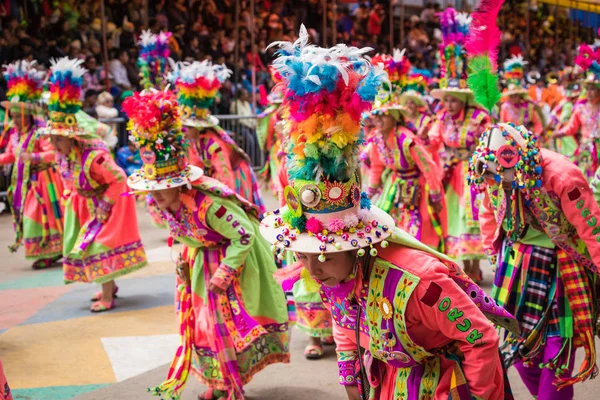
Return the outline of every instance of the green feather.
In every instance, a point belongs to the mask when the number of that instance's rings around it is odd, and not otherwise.
[[[502,95],[498,87],[498,75],[493,72],[491,62],[487,55],[482,55],[472,58],[469,62],[469,66],[470,72],[467,81],[469,88],[473,91],[474,95],[475,101],[486,109],[491,113],[494,107],[500,100]]]

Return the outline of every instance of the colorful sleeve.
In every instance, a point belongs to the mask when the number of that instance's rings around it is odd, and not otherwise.
[[[373,196],[381,184],[381,179],[383,172],[385,169],[385,165],[379,152],[376,145],[373,143],[369,143],[367,151],[370,163],[370,166],[368,174],[369,176],[369,195]]]
[[[572,136],[576,135],[579,131],[581,126],[581,118],[579,108],[579,106],[574,107],[574,108],[570,118],[568,122],[564,127],[559,130],[560,134],[567,136]]]
[[[359,370],[357,345],[355,340],[354,333],[350,330],[341,327],[335,323],[333,323],[333,332],[336,345],[336,350],[338,362],[338,373],[340,385],[347,386],[353,386],[357,385],[357,373]]]
[[[209,159],[213,168],[215,169],[216,174],[215,178],[235,191],[235,180],[230,162],[229,155],[223,145],[212,138],[207,140],[206,147]]]
[[[253,243],[258,233],[257,226],[248,216],[246,212],[237,204],[234,201],[214,196],[212,205],[207,209],[206,221],[211,228],[230,241],[225,247],[225,254],[219,267],[211,279],[211,283],[216,285],[223,289],[227,288],[232,280],[244,265],[246,259],[252,248]]]
[[[426,147],[431,154],[439,152],[441,146],[443,142],[441,128],[442,130],[442,123],[438,120],[429,131],[428,137],[422,137],[421,139]]]
[[[426,182],[429,187],[431,201],[436,202],[441,201],[442,183],[441,179],[442,173],[438,170],[438,166],[425,148],[416,140],[410,147],[410,151],[413,158],[419,169],[424,176]]]
[[[559,119],[561,123],[568,123],[571,116],[572,116],[574,107],[572,102],[566,102],[562,107]]]
[[[502,397],[496,394],[504,389],[504,375],[498,350],[499,338],[494,326],[483,314],[471,298],[449,277],[448,268],[437,260],[432,260],[415,291],[408,301],[406,312],[408,318],[419,321],[428,329],[432,331],[432,336],[439,335],[454,340],[463,356],[462,367],[469,388],[473,396],[485,399]],[[421,343],[426,343],[428,338],[423,338]],[[482,364],[487,367],[481,369]]]
[[[33,154],[33,162],[39,163],[40,162],[51,163],[55,158],[55,151],[48,137],[41,137],[37,140],[39,140],[39,152]]]
[[[483,199],[481,202],[479,213],[480,230],[482,238],[482,242],[484,250],[489,258],[493,266],[497,259],[497,253],[499,249],[495,248],[494,241],[498,229],[499,229],[493,207],[488,194],[488,190],[487,188],[481,192]]]
[[[3,154],[0,154],[0,165],[2,165],[13,164],[16,160],[14,150],[14,146],[12,138],[9,138],[7,145],[6,150]]]
[[[592,190],[580,170],[575,165],[571,164],[560,169],[561,173],[550,180],[551,190],[560,195],[561,204],[561,208],[569,222],[575,227],[579,236],[587,246],[590,255],[595,265],[600,265],[600,209],[597,203]]]
[[[99,207],[108,212],[110,212],[118,199],[126,190],[125,184],[126,176],[124,172],[115,162],[109,154],[101,154],[95,158],[90,167],[90,172],[92,176],[98,183],[108,185],[107,189],[104,193],[99,205]]]
[[[543,114],[543,112],[541,108],[534,105],[532,108],[532,112],[533,132],[539,137],[543,132],[545,128],[546,124],[545,118]]]

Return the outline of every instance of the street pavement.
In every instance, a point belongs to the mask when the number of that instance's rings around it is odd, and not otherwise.
[[[76,284],[63,285],[61,266],[34,272],[21,251],[11,255],[6,248],[14,239],[10,214],[0,214],[0,357],[16,400],[103,400],[107,399],[152,400],[146,389],[160,384],[166,376],[170,362],[178,345],[176,318],[173,306],[174,274],[173,254],[166,244],[167,231],[153,227],[142,209],[138,209],[139,226],[150,262],[149,266],[117,281],[120,288],[115,310],[95,315],[89,312],[90,296],[99,288],[95,285]],[[292,363],[271,365],[255,377],[246,387],[248,398],[257,400],[296,399],[326,400],[345,399],[345,392],[337,382],[337,367],[334,347],[326,347],[324,360],[307,361],[302,354],[308,339],[294,328],[291,343]],[[594,379],[576,387],[576,399],[589,400],[600,398],[600,381]],[[512,368],[509,374],[516,400],[532,399]],[[181,400],[194,400],[205,388],[191,377]],[[484,267],[485,283],[483,288],[490,289],[491,272],[487,263]],[[271,195],[265,195],[267,206],[275,207],[277,203]],[[582,360],[580,355],[576,362],[576,369]]]

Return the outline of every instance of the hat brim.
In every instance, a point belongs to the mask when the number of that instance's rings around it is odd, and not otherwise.
[[[403,106],[398,104],[392,104],[384,106],[376,107],[371,110],[371,115],[376,115],[380,113],[384,113],[390,111],[398,111],[403,114],[407,114],[408,110]]]
[[[181,122],[183,126],[195,128],[207,128],[214,127],[219,125],[219,119],[214,116],[210,115],[207,119],[202,120],[194,118],[183,118]]]
[[[387,230],[378,229],[381,234],[378,238],[373,231],[362,238],[359,238],[359,230],[355,233],[348,233],[348,240],[343,240],[339,235],[333,234],[336,242],[340,244],[339,249],[332,244],[326,244],[326,250],[322,253],[331,253],[335,252],[356,250],[363,247],[369,247],[369,245],[379,243],[391,235],[395,225],[394,220],[388,213],[375,206],[371,206],[370,210],[363,210],[362,213],[366,212],[367,220],[365,223],[373,221],[377,221],[379,227],[387,226]],[[275,220],[287,211],[287,205],[272,213],[268,213],[263,219],[260,224],[260,232],[265,239],[271,244],[275,245],[278,241],[277,236],[282,233],[286,227],[282,226],[276,227]],[[323,252],[318,248],[323,244],[316,236],[306,233],[296,233],[296,240],[290,240],[290,246],[284,248],[285,250],[309,254],[317,254]],[[353,239],[357,240],[359,246],[354,246],[350,243]],[[371,244],[367,240],[367,236],[371,238]]]
[[[524,89],[516,89],[512,90],[507,90],[503,92],[502,91],[502,96],[505,97],[513,95],[528,95],[528,90]]]
[[[423,96],[417,93],[412,94],[412,93],[401,94],[400,99],[401,105],[405,107],[408,100],[412,100],[417,106],[422,107],[427,105],[425,100]]]
[[[6,100],[1,102],[0,101],[0,105],[5,109],[9,110],[14,107],[15,108],[23,109],[27,110],[32,111],[40,110],[42,108],[38,105],[37,105],[25,102],[13,102]]]
[[[58,128],[52,128],[48,126],[38,129],[38,134],[48,136],[60,136],[74,138],[84,138],[87,136],[92,136],[82,129],[78,127],[72,129]]]
[[[170,189],[186,185],[202,177],[204,173],[202,169],[193,165],[188,165],[178,176],[160,180],[150,180],[145,178],[142,170],[137,170],[127,178],[127,185],[135,191],[153,191]]]
[[[469,89],[438,89],[440,88],[431,90],[431,96],[437,99],[442,100],[445,95],[449,95],[453,96],[466,103],[474,103],[474,97],[473,92]]]

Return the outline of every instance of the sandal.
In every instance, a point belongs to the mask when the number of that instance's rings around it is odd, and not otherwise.
[[[96,292],[90,300],[90,301],[94,302],[99,301],[102,297],[102,291],[97,291],[99,292]],[[118,286],[115,285],[115,287],[113,291],[113,299],[118,297],[117,294],[119,289]]]
[[[32,269],[37,270],[43,269],[51,267],[54,263],[60,259],[61,257],[57,258],[40,259],[35,261],[32,265]]]
[[[335,341],[333,337],[334,336],[326,336],[328,337],[321,338],[321,343],[324,345],[329,346],[333,346],[335,345]]]
[[[310,344],[305,348],[304,353],[306,359],[311,360],[317,360],[322,358],[323,356],[323,350],[322,346],[318,345],[310,345]]]
[[[90,312],[96,313],[103,312],[111,310],[115,307],[115,303],[113,299],[111,302],[104,302],[100,300],[95,302],[94,302],[90,308]]]
[[[226,400],[227,398],[227,392],[210,388],[208,390],[198,396],[198,400]]]
[[[479,285],[483,280],[483,276],[481,270],[478,271],[474,273],[467,273],[467,274],[475,284]]]

